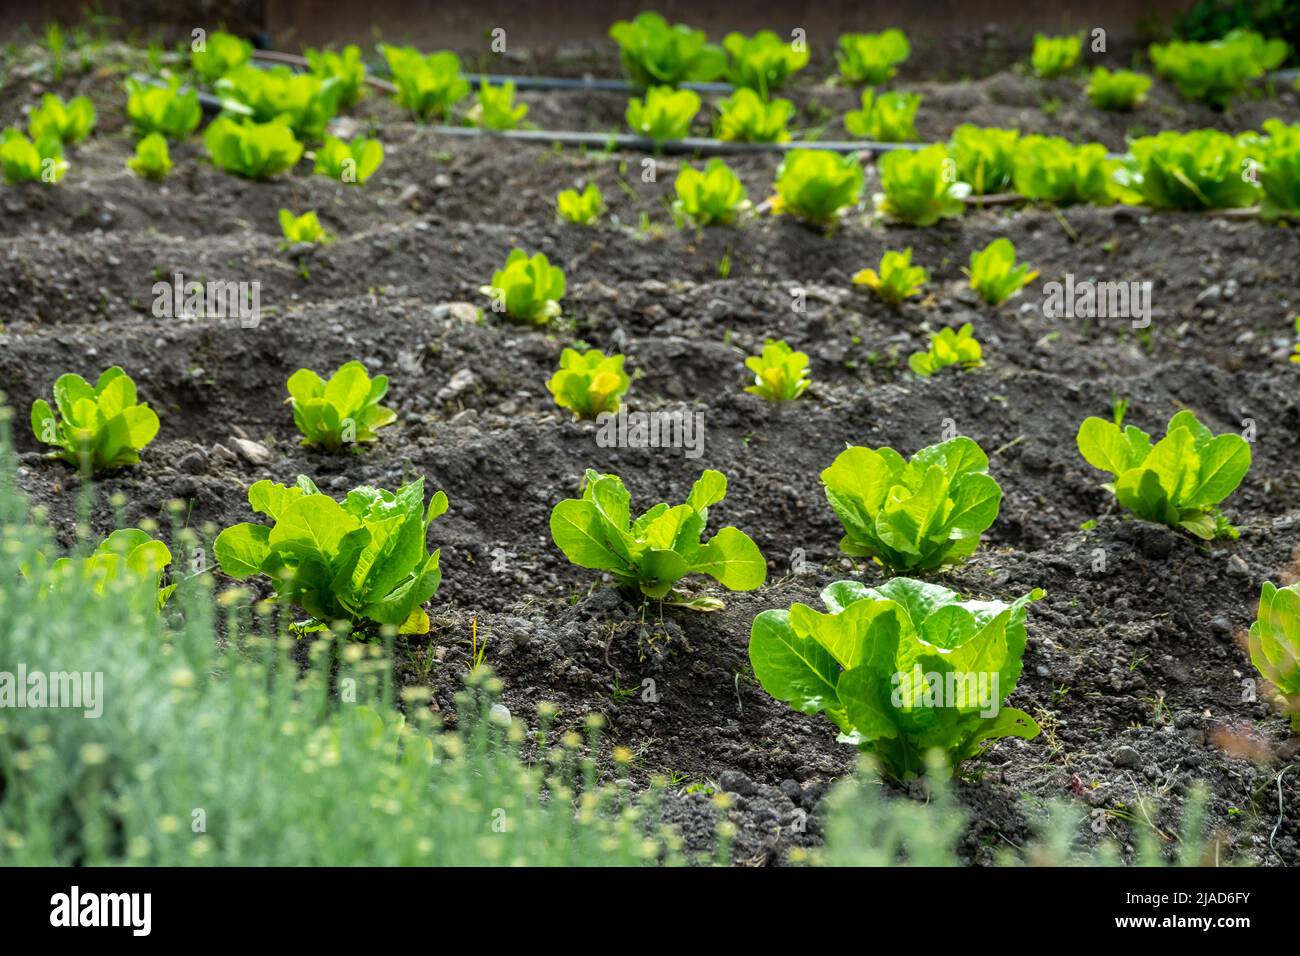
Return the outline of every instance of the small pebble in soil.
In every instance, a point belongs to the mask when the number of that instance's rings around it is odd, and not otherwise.
[[[1116,768],[1133,768],[1138,766],[1140,761],[1140,755],[1132,746],[1123,745],[1113,750],[1111,756],[1112,762]]]

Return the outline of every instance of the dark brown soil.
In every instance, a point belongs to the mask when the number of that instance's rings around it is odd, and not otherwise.
[[[60,186],[0,188],[6,231],[0,239],[0,386],[21,414],[66,370],[90,376],[121,363],[164,422],[141,465],[105,479],[92,522],[100,534],[113,525],[109,493],[126,494],[125,519],[166,521],[167,501],[186,501],[191,525],[216,529],[251,518],[244,491],[254,480],[308,474],[334,495],[360,482],[392,486],[421,473],[452,502],[430,536],[445,566],[430,636],[399,642],[398,680],[429,684],[449,720],[465,672],[473,617],[513,714],[529,719],[539,701],[556,701],[566,727],[597,711],[609,719],[608,743],[631,749],[636,781],[670,773],[683,795],[673,811],[692,839],[708,832],[712,811],[692,783],[737,792],[737,860],[778,863],[790,846],[819,839],[815,813],[805,833],[793,824],[855,760],[823,720],[797,715],[762,692],[747,663],[749,623],[760,610],[808,600],[836,578],[875,576],[837,553],[840,529],[817,478],[846,442],[909,452],[940,440],[949,423],[987,449],[1005,494],[1000,517],[973,561],[937,578],[969,594],[1010,598],[1042,586],[1049,596],[1031,609],[1024,679],[1011,700],[1045,727],[1035,741],[1004,740],[971,769],[959,792],[976,819],[965,852],[976,863],[1023,839],[1042,802],[1063,797],[1113,812],[1109,830],[1129,842],[1124,816],[1145,797],[1162,801],[1169,830],[1188,787],[1201,781],[1212,789],[1211,822],[1242,858],[1263,864],[1300,862],[1300,795],[1289,776],[1279,828],[1276,778],[1289,737],[1286,721],[1250,694],[1254,672],[1240,642],[1263,580],[1291,581],[1300,509],[1300,370],[1287,362],[1300,303],[1300,235],[1254,222],[1126,209],[988,210],[931,230],[884,227],[858,215],[831,238],[770,216],[700,235],[673,230],[666,207],[678,162],[659,161],[655,183],[641,181],[641,155],[592,154],[438,137],[378,101],[362,108],[388,149],[385,166],[361,189],[298,172],[274,184],[250,184],[210,168],[196,143],[177,151],[177,173],[160,187],[130,176],[117,78],[92,75],[64,85],[96,97],[101,125]],[[633,605],[566,561],[550,541],[546,518],[588,467],[622,474],[638,504],[681,499],[704,466],[727,473],[730,493],[712,520],[748,531],[770,560],[769,584],[712,615]],[[1188,406],[1218,431],[1255,427],[1254,467],[1225,507],[1241,539],[1208,545],[1120,514],[1073,444],[1080,420],[1109,413],[1113,395],[1131,398],[1129,420],[1151,431]],[[1297,121],[1296,94],[1245,103],[1225,118],[1188,108],[1164,93],[1132,120],[1107,119],[1062,86],[1057,116],[1042,115],[1040,85],[1007,72],[973,84],[923,84],[922,134],[938,137],[966,119],[1099,138],[1119,148],[1126,128],[1252,127],[1271,114]],[[578,340],[627,353],[634,410],[683,407],[705,414],[705,454],[597,447],[594,428],[561,415],[544,388],[563,347]],[[285,378],[300,366],[326,372],[353,358],[391,376],[399,422],[364,452],[331,456],[302,449],[283,400]],[[478,314],[478,291],[515,245],[545,252],[569,277],[564,320],[539,331]],[[1144,334],[1123,321],[1045,319],[1040,284],[1065,276],[1153,283],[1154,315]],[[263,316],[257,329],[226,320],[154,318],[152,285],[178,272],[189,278],[260,280]],[[775,408],[744,392],[743,360],[771,336],[810,353],[815,386],[797,404]],[[973,250],[1004,234],[1043,278],[997,311],[976,304],[959,272]],[[77,480],[20,430],[20,484],[69,543],[75,537]],[[851,274],[904,245],[933,273],[929,296],[894,312],[854,289]],[[917,380],[905,365],[929,329],[973,321],[988,361],[984,370]],[[533,101],[539,124],[603,130],[619,124],[621,99],[550,93]],[[613,214],[591,231],[555,222],[553,194],[591,179],[600,184]],[[280,251],[276,211],[315,208],[339,241],[305,255]],[[776,157],[735,160],[755,201],[768,195]],[[0,90],[0,123],[12,121],[42,88],[26,80]],[[257,465],[233,452],[232,436],[263,443],[269,459]],[[842,114],[848,93],[800,92]]]

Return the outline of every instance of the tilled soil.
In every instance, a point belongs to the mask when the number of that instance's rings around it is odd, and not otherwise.
[[[1232,853],[1259,864],[1297,863],[1300,805],[1294,774],[1284,780],[1280,827],[1276,776],[1294,752],[1287,725],[1256,689],[1243,641],[1262,581],[1291,582],[1300,515],[1300,370],[1287,362],[1300,303],[1300,240],[1295,231],[1215,216],[1156,214],[1141,209],[983,210],[931,230],[882,226],[858,215],[831,237],[770,216],[702,234],[673,230],[667,208],[679,160],[658,160],[647,183],[641,155],[593,154],[437,136],[375,100],[360,110],[387,147],[386,164],[362,189],[308,175],[309,164],[274,184],[248,183],[212,169],[196,142],[175,151],[176,173],[161,186],[137,180],[121,166],[130,150],[116,78],[95,74],[64,86],[96,97],[101,125],[60,186],[0,189],[0,386],[20,415],[66,370],[90,376],[121,363],[163,422],[141,465],[104,479],[93,530],[111,529],[113,492],[126,495],[125,520],[167,522],[167,502],[183,500],[191,526],[218,529],[252,517],[244,491],[255,480],[308,474],[335,496],[361,482],[391,487],[420,474],[452,500],[430,535],[445,568],[430,635],[398,642],[398,681],[430,685],[448,722],[467,666],[472,617],[513,714],[530,721],[538,702],[555,701],[565,728],[599,712],[609,721],[605,743],[630,748],[637,785],[660,773],[676,782],[668,815],[700,846],[712,828],[709,788],[734,792],[738,862],[780,862],[791,846],[818,842],[817,799],[856,762],[825,721],[796,714],[761,691],[747,661],[749,623],[759,610],[809,601],[831,580],[879,576],[838,554],[839,527],[817,477],[846,443],[913,451],[957,431],[979,441],[1004,492],[1000,517],[970,563],[934,578],[969,595],[1010,599],[1039,586],[1049,595],[1031,608],[1023,682],[1008,702],[1033,714],[1045,732],[1033,741],[1003,740],[969,769],[958,792],[975,819],[963,851],[975,863],[1023,841],[1046,800],[1073,799],[1108,814],[1107,830],[1129,844],[1145,800],[1164,808],[1149,824],[1171,833],[1189,786],[1211,788],[1210,821]],[[769,559],[769,583],[711,615],[631,603],[562,557],[546,530],[551,506],[578,493],[585,468],[623,475],[638,506],[681,499],[705,466],[727,474],[730,494],[710,518],[749,532]],[[1207,544],[1121,514],[1073,445],[1082,418],[1109,414],[1113,397],[1130,398],[1129,420],[1155,433],[1178,408],[1191,407],[1214,429],[1253,433],[1253,468],[1225,508],[1241,539]],[[1100,138],[1117,149],[1127,128],[1251,127],[1270,114],[1297,120],[1296,95],[1244,102],[1230,117],[1205,115],[1161,92],[1138,117],[1115,120],[1074,101],[1044,117],[1037,83],[1006,72],[971,84],[923,84],[922,134],[939,138],[964,120]],[[594,425],[569,421],[544,389],[565,346],[580,341],[628,355],[631,409],[702,412],[704,451],[599,447]],[[301,448],[284,399],[286,377],[300,366],[326,373],[352,358],[390,376],[399,422],[363,451],[335,456]],[[514,246],[543,251],[568,274],[564,319],[547,329],[518,327],[487,311],[479,290]],[[1075,278],[1152,283],[1152,322],[1045,318],[1041,282]],[[154,283],[187,279],[260,280],[261,321],[156,318]],[[795,404],[773,407],[745,393],[743,360],[773,336],[809,353],[815,386]],[[976,303],[960,272],[972,251],[1005,234],[1042,278],[997,311]],[[20,483],[68,543],[75,537],[79,481],[19,428]],[[927,295],[895,311],[854,289],[851,274],[905,245],[934,274]],[[930,330],[970,321],[985,348],[986,368],[918,380],[905,367]],[[618,124],[622,101],[589,94],[544,94],[533,113],[543,126],[608,129]],[[590,230],[555,222],[555,192],[595,180],[612,208],[608,222]],[[339,241],[307,253],[281,249],[276,212],[315,208]],[[755,202],[767,197],[777,157],[735,159]],[[0,120],[10,122],[41,88],[23,81],[0,92]],[[850,93],[799,92],[801,104]]]

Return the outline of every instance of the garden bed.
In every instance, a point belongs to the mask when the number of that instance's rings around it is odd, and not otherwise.
[[[419,474],[451,499],[429,542],[442,549],[443,585],[431,607],[432,633],[398,641],[398,682],[429,685],[448,723],[467,668],[472,618],[512,713],[527,720],[542,700],[558,703],[561,729],[602,713],[608,745],[629,748],[637,787],[659,773],[675,781],[669,817],[702,842],[713,824],[707,789],[736,792],[737,861],[780,862],[792,846],[818,843],[817,799],[856,762],[825,720],[796,714],[757,685],[746,654],[751,620],[762,609],[812,602],[829,581],[877,576],[839,554],[840,527],[817,477],[847,443],[912,451],[940,440],[948,426],[979,441],[1004,492],[1000,516],[971,561],[934,579],[970,595],[1009,600],[1039,586],[1048,596],[1031,608],[1023,679],[1008,703],[1034,716],[1045,732],[1031,741],[1002,740],[970,768],[957,793],[974,814],[964,853],[975,863],[1025,839],[1045,801],[1065,797],[1108,812],[1106,830],[1128,840],[1128,819],[1146,799],[1164,808],[1152,824],[1170,832],[1189,787],[1200,781],[1212,790],[1209,821],[1233,853],[1258,864],[1300,863],[1300,794],[1274,781],[1292,745],[1285,720],[1248,693],[1255,674],[1242,644],[1263,579],[1290,583],[1300,514],[1300,404],[1290,319],[1300,310],[1300,233],[1249,221],[1118,208],[978,210],[934,229],[886,227],[855,217],[830,238],[772,216],[701,234],[673,229],[666,207],[680,159],[659,159],[654,183],[641,181],[642,157],[440,137],[373,97],[343,124],[375,126],[387,152],[382,170],[362,189],[300,174],[265,185],[238,180],[202,162],[197,142],[174,151],[177,170],[161,187],[130,175],[119,77],[93,74],[60,91],[91,94],[101,114],[96,136],[69,154],[73,170],[56,190],[33,185],[0,189],[6,232],[0,239],[0,387],[20,412],[48,392],[56,374],[123,365],[163,423],[141,466],[107,477],[91,519],[96,533],[110,530],[118,491],[126,523],[166,519],[167,501],[183,500],[189,525],[216,530],[251,518],[245,491],[255,480],[308,474],[333,495],[364,482],[390,488]],[[584,468],[623,475],[636,504],[681,500],[705,466],[726,473],[730,488],[713,521],[745,529],[769,559],[768,584],[711,614],[630,602],[563,558],[546,529],[551,506],[578,493]],[[1108,414],[1114,395],[1131,399],[1128,420],[1154,433],[1181,407],[1192,408],[1215,432],[1255,427],[1252,469],[1225,507],[1241,539],[1208,544],[1120,513],[1073,443],[1083,417]],[[938,141],[963,121],[1096,139],[1118,150],[1130,129],[1254,128],[1266,117],[1300,118],[1295,92],[1243,102],[1226,116],[1183,103],[1159,86],[1142,113],[1120,119],[1090,109],[1074,84],[1044,84],[1007,71],[970,84],[922,83],[921,138]],[[627,354],[633,411],[676,408],[704,414],[705,451],[600,448],[595,425],[569,421],[544,388],[563,347],[579,340]],[[283,383],[300,366],[327,373],[352,358],[390,376],[398,424],[360,453],[332,455],[299,447]],[[1037,284],[996,311],[976,302],[960,271],[972,252],[1003,235],[1046,281],[1075,277],[1152,283],[1153,321],[1047,319]],[[545,253],[568,274],[563,321],[553,329],[521,328],[487,312],[479,290],[514,245]],[[154,284],[174,276],[261,281],[261,323],[153,316]],[[79,480],[19,428],[20,484],[69,545],[75,538]],[[809,353],[814,386],[799,402],[775,407],[745,393],[743,360],[771,336]],[[985,347],[985,369],[921,380],[906,374],[906,358],[935,329],[971,321]],[[852,274],[905,245],[933,274],[929,295],[894,311],[851,285]],[[524,96],[539,126],[603,131],[622,127],[622,96],[555,92]],[[602,186],[612,217],[590,231],[555,221],[555,192],[591,180]],[[277,209],[316,209],[338,242],[303,254],[281,250]],[[853,94],[807,86],[793,92],[804,117],[831,113],[830,139]],[[768,195],[779,155],[732,160],[756,201]],[[17,81],[0,93],[0,126],[12,122],[40,90]],[[1047,117],[1043,94],[1062,103]]]

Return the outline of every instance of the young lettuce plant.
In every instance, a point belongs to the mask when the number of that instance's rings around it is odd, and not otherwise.
[[[972,195],[989,195],[1004,192],[1010,188],[1013,180],[1015,154],[1020,135],[1017,130],[979,127],[972,124],[962,124],[954,130],[948,146],[948,151],[955,164],[956,180],[969,183]]]
[[[202,118],[202,111],[197,92],[192,89],[181,90],[178,79],[173,78],[167,86],[157,86],[128,78],[125,84],[128,95],[127,114],[133,125],[136,136],[142,137],[155,132],[173,141],[183,140],[198,127]]]
[[[892,28],[877,34],[857,33],[841,35],[838,40],[837,60],[841,77],[850,84],[875,86],[885,83],[897,73],[897,65],[905,61],[910,55],[910,45],[905,34],[900,30]]]
[[[1283,711],[1289,715],[1292,731],[1300,734],[1300,583],[1280,588],[1267,581],[1262,585],[1257,617],[1250,627],[1248,639],[1251,660],[1263,678],[1269,682],[1283,698]]]
[[[665,86],[648,88],[643,99],[637,98],[631,99],[627,108],[626,117],[629,127],[635,132],[647,137],[659,145],[669,140],[683,139],[689,135],[691,124],[701,105],[700,97],[692,90],[678,90]]]
[[[249,63],[252,55],[252,44],[244,39],[222,31],[214,31],[211,35],[207,36],[200,47],[191,51],[191,65],[202,81],[212,83],[231,72]]]
[[[794,112],[794,106],[791,101],[780,98],[766,100],[751,89],[741,87],[730,97],[719,101],[715,132],[720,140],[739,142],[787,142],[791,137],[787,125]]]
[[[1242,171],[1250,166],[1251,140],[1246,137],[1239,138],[1216,130],[1204,129],[1185,133],[1166,131],[1154,136],[1142,137],[1131,141],[1123,179],[1141,201],[1157,209],[1215,209],[1251,206],[1259,198],[1259,188]]]
[[[808,368],[809,358],[806,353],[794,351],[786,342],[767,339],[759,355],[745,359],[745,366],[754,373],[754,384],[746,387],[745,391],[773,402],[780,402],[794,400],[804,393],[811,384]]]
[[[360,185],[365,183],[384,161],[383,145],[377,140],[358,135],[348,143],[336,137],[327,137],[321,147],[315,151],[314,174],[324,175],[343,183]]]
[[[1278,67],[1287,56],[1288,48],[1284,39],[1267,40],[1253,31],[1233,30],[1221,39],[1210,42],[1173,41],[1166,44],[1151,44],[1149,54],[1157,73],[1175,84],[1184,98],[1201,101],[1220,109],[1244,89],[1246,83]]]
[[[1237,538],[1237,531],[1220,512],[1217,506],[1235,490],[1251,466],[1250,444],[1238,434],[1226,433],[1215,436],[1187,409],[1172,416],[1164,437],[1153,445],[1149,435],[1131,424],[1121,429],[1117,423],[1091,416],[1081,424],[1076,440],[1080,453],[1090,465],[1112,474],[1114,480],[1102,486],[1114,494],[1119,503],[1142,519],[1180,528],[1206,541],[1221,537]]]
[[[879,266],[879,270],[868,268],[858,271],[852,278],[852,283],[872,289],[881,300],[895,309],[906,299],[918,294],[929,279],[929,273],[922,267],[911,265],[912,248],[908,247],[902,251],[884,251]]]
[[[866,88],[861,95],[861,110],[848,112],[845,117],[844,125],[850,135],[863,139],[884,142],[907,142],[916,140],[915,115],[921,103],[921,95],[908,92],[886,92],[878,94],[874,88]]]
[[[265,69],[248,65],[237,69],[217,81],[216,88],[221,97],[223,107],[232,115],[248,117],[262,123],[278,120],[291,128],[295,135],[305,140],[318,141],[323,137],[326,125],[338,113],[342,90],[337,81],[310,74],[296,73],[284,66]]]
[[[394,423],[397,419],[394,410],[379,404],[388,391],[389,381],[383,374],[370,378],[363,362],[351,361],[340,367],[327,381],[313,371],[303,368],[292,374],[287,382],[288,398],[287,403],[291,405],[295,424],[302,435],[301,444],[333,451],[347,445],[376,441],[376,430]]]
[[[1082,53],[1083,34],[1059,37],[1049,37],[1042,34],[1036,34],[1031,55],[1031,65],[1034,73],[1039,77],[1045,79],[1053,79],[1061,76],[1073,69],[1078,63]]]
[[[514,99],[517,85],[511,80],[499,86],[492,86],[482,79],[475,103],[468,112],[467,118],[471,124],[483,129],[497,131],[511,130],[520,128],[529,108],[526,104],[516,104]]]
[[[778,170],[775,183],[776,195],[772,202],[773,214],[791,214],[813,225],[825,228],[833,225],[860,200],[865,178],[862,167],[856,157],[819,150],[795,149],[786,154]]]
[[[58,183],[70,165],[63,159],[63,145],[57,138],[48,138],[33,142],[16,127],[5,128],[0,144],[0,174],[7,183],[33,182]]]
[[[959,329],[945,328],[931,335],[927,351],[913,353],[909,358],[909,368],[918,375],[927,377],[944,368],[954,366],[965,370],[982,366],[982,348],[973,335],[972,323],[965,323]]]
[[[352,490],[341,504],[323,493],[304,475],[292,487],[263,480],[249,487],[248,498],[254,512],[271,517],[273,526],[245,522],[223,530],[214,543],[214,555],[224,573],[237,580],[265,575],[282,602],[302,608],[312,619],[297,626],[300,632],[325,629],[336,622],[344,622],[355,632],[370,636],[383,627],[394,627],[402,634],[428,633],[429,618],[421,606],[435,595],[440,583],[439,552],[427,553],[426,537],[433,521],[447,510],[447,496],[439,490],[425,509],[423,477],[392,492],[365,486]]]
[[[625,355],[617,354],[607,356],[601,350],[591,349],[581,353],[571,348],[565,348],[562,353],[559,370],[547,381],[547,388],[560,408],[569,408],[578,419],[595,419],[599,414],[617,412],[623,396],[630,386],[630,379],[624,370]]]
[[[755,674],[765,691],[803,714],[823,713],[840,730],[840,740],[875,756],[884,775],[901,782],[922,774],[930,750],[942,750],[949,769],[982,753],[991,741],[1005,737],[1033,738],[1041,730],[1029,715],[1001,703],[1018,685],[1027,637],[1027,605],[1046,596],[1039,588],[1010,603],[965,600],[956,591],[901,576],[872,589],[857,581],[835,581],[821,593],[827,614],[797,602],[788,610],[762,611],[753,621],[748,652]]]
[[[1120,162],[1108,158],[1106,148],[1097,142],[1076,146],[1063,138],[1031,135],[1020,139],[1014,165],[1014,181],[1017,192],[1029,199],[1062,206],[1080,203],[1108,205],[1121,198],[1122,193],[1113,176]]]
[[[310,72],[323,80],[334,80],[340,90],[338,104],[341,109],[353,106],[364,96],[367,70],[358,45],[348,44],[341,52],[330,49],[319,50],[311,48],[304,49],[304,55],[308,61]]]
[[[969,184],[955,179],[955,165],[943,145],[936,144],[917,151],[897,150],[884,154],[879,163],[880,175],[883,192],[874,196],[876,210],[883,215],[915,226],[926,227],[934,225],[942,219],[960,217],[965,211],[964,199],[969,193]]]
[[[1151,78],[1147,75],[1127,70],[1111,71],[1104,67],[1094,68],[1086,88],[1086,94],[1093,105],[1100,109],[1115,112],[1130,112],[1142,104],[1152,83]]]
[[[38,441],[58,448],[49,455],[77,466],[84,474],[99,475],[140,461],[139,453],[153,440],[159,429],[159,418],[146,404],[138,402],[135,382],[119,367],[113,366],[102,373],[94,386],[75,373],[64,374],[56,380],[53,391],[58,418],[45,399],[38,399],[32,406],[30,419],[33,432]]]
[[[204,135],[205,146],[214,165],[228,172],[253,180],[266,180],[295,166],[304,152],[303,144],[297,140],[289,126],[277,120],[264,123],[257,123],[249,120],[237,121],[223,115],[216,118],[209,126]]]
[[[480,291],[493,299],[492,309],[496,312],[503,312],[513,319],[539,325],[561,315],[560,301],[566,290],[565,275],[559,267],[551,266],[545,254],[537,253],[530,258],[524,250],[516,248],[509,253],[504,269],[493,272],[492,285],[481,287]]]
[[[383,44],[380,48],[398,89],[397,102],[411,112],[416,119],[425,122],[435,118],[445,122],[450,118],[453,108],[470,93],[470,85],[461,75],[461,65],[458,55],[448,51],[441,51],[425,56],[413,47],[399,47]]]
[[[642,89],[655,85],[675,86],[685,82],[709,82],[718,79],[727,69],[726,51],[716,45],[708,43],[706,33],[682,24],[670,25],[660,14],[644,11],[631,21],[617,21],[609,30],[610,37],[618,44],[623,68],[633,83]]]
[[[562,190],[556,197],[558,215],[565,220],[577,225],[586,226],[594,225],[606,211],[606,205],[599,187],[594,183],[589,183],[580,194],[574,189]]]
[[[966,600],[950,589],[909,578],[895,578],[873,589],[858,581],[837,581],[821,592],[827,614],[802,604],[758,614],[752,625],[748,656],[765,691],[804,714],[824,713],[841,732],[840,740],[875,756],[884,775],[901,782],[922,774],[929,751],[942,751],[948,770],[981,754],[991,741],[1010,736],[1032,739],[1041,730],[1029,715],[1001,704],[1019,682],[1027,636],[1027,605],[1046,596],[1039,588],[1010,603]]]
[[[142,178],[160,181],[170,173],[172,166],[167,140],[160,133],[150,133],[137,143],[134,156],[125,163],[134,173]]]
[[[42,99],[40,107],[32,111],[28,119],[28,132],[34,141],[51,138],[57,139],[65,145],[75,144],[85,139],[95,125],[96,115],[91,99],[79,95],[66,103],[56,94],[46,93]]]
[[[1277,119],[1268,119],[1262,125],[1266,135],[1261,142],[1263,153],[1257,171],[1261,191],[1260,216],[1266,221],[1287,220],[1293,223],[1300,222],[1300,125],[1288,125]]]
[[[766,563],[756,544],[736,527],[723,527],[706,543],[701,541],[707,522],[708,509],[726,496],[726,476],[714,470],[704,470],[684,504],[673,506],[660,502],[633,521],[630,516],[630,496],[619,477],[588,470],[582,498],[561,500],[552,511],[549,524],[553,540],[571,562],[581,567],[609,572],[623,590],[649,598],[663,599],[699,610],[718,610],[723,603],[711,598],[688,600],[673,592],[676,584],[689,573],[707,574],[731,591],[749,591],[760,587],[766,579]]]
[[[791,75],[807,66],[810,56],[806,44],[798,46],[792,42],[783,39],[770,30],[762,30],[750,38],[734,31],[724,38],[723,47],[732,59],[728,77],[735,87],[753,90],[765,98],[784,84]]]
[[[1000,305],[1037,277],[1039,273],[1024,264],[1015,264],[1015,247],[1009,239],[1003,237],[993,241],[982,250],[972,252],[970,258],[970,268],[962,270],[969,276],[971,288],[988,304],[995,307]]]
[[[891,573],[932,571],[949,564],[961,562],[978,548],[980,536],[997,518],[1002,489],[987,473],[989,460],[978,444],[968,437],[960,436],[922,449],[908,461],[892,448],[847,447],[821,475],[828,501],[846,529],[839,548],[848,555],[872,559]]]
[[[309,211],[297,216],[291,210],[281,208],[278,217],[284,239],[280,248],[284,249],[297,245],[320,245],[332,243],[335,239],[321,224],[315,211]]]
[[[702,172],[684,163],[674,183],[676,198],[673,204],[673,211],[679,225],[688,221],[697,227],[733,224],[738,216],[750,209],[747,192],[741,180],[722,159],[716,157],[709,160]]]
[[[172,561],[171,552],[163,542],[154,539],[145,531],[135,528],[115,530],[86,557],[60,557],[50,562],[43,553],[37,552],[32,566],[21,568],[24,576],[30,578],[36,569],[47,570],[40,578],[49,582],[51,596],[57,599],[64,585],[90,582],[92,593],[102,597],[111,594],[115,598],[123,591],[130,591],[137,587],[152,595],[154,608],[161,610],[175,590],[175,585],[162,586],[163,574]]]

